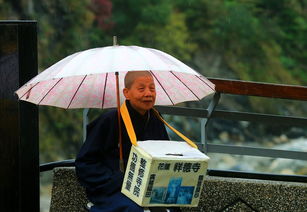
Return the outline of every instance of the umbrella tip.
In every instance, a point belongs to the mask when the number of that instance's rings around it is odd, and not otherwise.
[[[117,36],[113,36],[113,46],[117,46],[118,45],[117,42]]]

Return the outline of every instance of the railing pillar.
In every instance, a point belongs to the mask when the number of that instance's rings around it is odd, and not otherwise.
[[[208,153],[207,133],[207,125],[209,120],[210,120],[212,113],[216,107],[219,101],[220,97],[220,93],[218,92],[216,92],[213,97],[208,107],[208,113],[207,118],[202,118],[201,121],[201,142],[203,150],[204,153]]]
[[[19,102],[13,92],[37,74],[37,33],[36,22],[30,21],[0,21],[0,174],[0,210],[17,212],[26,211],[39,211],[39,159],[38,136],[38,109],[35,105],[24,102]]]

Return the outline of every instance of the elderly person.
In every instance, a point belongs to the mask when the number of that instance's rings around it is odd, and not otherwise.
[[[88,135],[76,159],[76,172],[81,185],[85,187],[88,198],[94,204],[89,211],[93,212],[143,212],[144,208],[141,207],[120,192],[123,181],[124,173],[121,172],[119,166],[119,151],[118,138],[119,134],[117,114],[117,110],[113,109],[103,114],[97,119],[89,125],[87,129]],[[134,71],[126,73],[125,80],[125,87],[123,91],[126,103],[136,135],[138,141],[147,140],[169,140],[164,124],[153,113],[152,108],[155,104],[156,94],[154,81],[150,72],[144,71]],[[126,166],[132,144],[122,121],[122,140],[124,164]],[[163,208],[155,208],[150,211],[170,211]]]

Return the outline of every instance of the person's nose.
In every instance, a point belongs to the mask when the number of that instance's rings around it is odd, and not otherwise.
[[[145,95],[143,96],[149,97],[153,96],[153,92],[148,88],[146,88],[145,91]]]

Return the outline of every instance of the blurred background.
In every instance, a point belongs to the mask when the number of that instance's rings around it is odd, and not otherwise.
[[[37,20],[38,28],[38,45],[39,73],[61,59],[73,53],[87,49],[112,45],[112,36],[117,35],[119,45],[135,45],[154,48],[164,51],[174,56],[207,77],[221,78],[294,85],[307,85],[307,0],[138,0],[54,0],[50,1],[32,0],[0,0],[0,20]],[[215,120],[209,122],[208,139],[210,143],[252,146],[259,146],[268,148],[307,151],[307,133],[306,128],[272,125],[264,125],[256,123]],[[74,159],[83,141],[82,132],[82,110],[68,110],[43,106],[39,108],[40,152],[40,163],[69,159]],[[209,168],[216,169],[307,175],[307,169],[305,161],[219,154],[212,154]],[[276,99],[223,95],[217,109],[294,116],[307,116],[307,106],[305,102]],[[196,141],[200,141],[200,119],[165,115],[167,120],[187,136]],[[41,173],[41,211],[49,211],[49,207],[52,178],[52,172]],[[207,97],[201,101],[184,103],[179,105],[194,108],[206,108],[211,98]],[[104,111],[98,110],[90,110],[90,120],[92,120]],[[178,139],[175,135],[171,134],[173,141]]]

